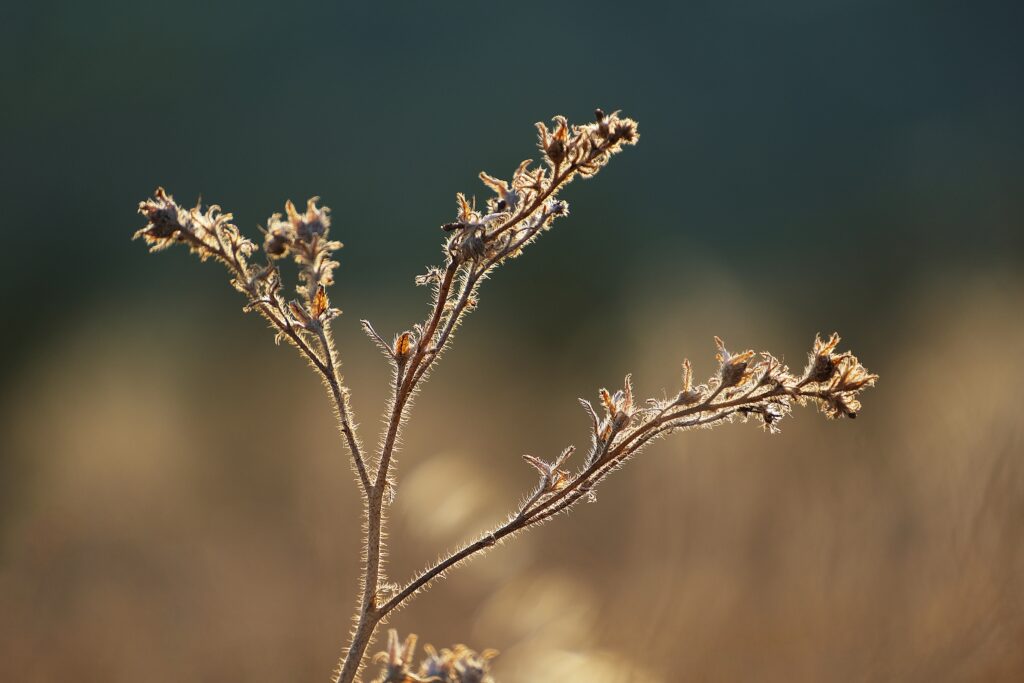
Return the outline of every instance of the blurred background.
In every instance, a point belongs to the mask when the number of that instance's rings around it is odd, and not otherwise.
[[[585,445],[588,422],[575,401],[632,373],[645,397],[675,391],[684,356],[706,377],[714,370],[712,334],[736,348],[768,349],[800,368],[815,333],[835,330],[881,380],[858,420],[828,423],[812,409],[798,410],[777,437],[742,423],[663,441],[606,483],[596,501],[463,567],[399,614],[392,625],[433,644],[496,648],[498,681],[1007,681],[1024,679],[1024,314],[1024,48],[1020,2],[726,1],[677,4],[570,2],[493,6],[476,3],[112,2],[56,2],[5,6],[0,28],[5,263],[0,273],[5,318],[0,367],[0,679],[11,681],[326,681],[346,638],[355,597],[361,507],[324,392],[293,351],[275,348],[260,319],[245,315],[222,270],[177,250],[151,257],[128,237],[142,224],[135,205],[162,184],[187,206],[198,198],[225,206],[249,235],[287,200],[319,195],[334,210],[335,234],[345,243],[332,300],[346,312],[335,327],[365,441],[375,441],[389,369],[356,325],[365,316],[388,336],[423,317],[428,294],[411,281],[439,258],[440,225],[453,217],[456,190],[485,196],[478,170],[505,177],[535,149],[533,123],[559,113],[586,122],[596,105],[638,118],[643,138],[593,180],[570,186],[571,216],[485,285],[481,303],[420,398],[399,461],[400,490],[391,518],[391,575],[397,581],[505,516],[534,481],[520,454],[551,456],[568,444]]]

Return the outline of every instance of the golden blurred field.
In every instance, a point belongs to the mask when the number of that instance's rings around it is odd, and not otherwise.
[[[2,242],[0,368],[0,683],[326,683],[346,643],[356,602],[362,504],[323,387],[291,348],[279,348],[217,267],[174,248],[155,256],[129,237],[146,222],[135,210],[160,185],[186,206],[217,203],[256,241],[289,199],[301,207],[314,194],[333,209],[332,237],[345,242],[329,301],[345,313],[334,325],[364,445],[375,447],[391,371],[358,326],[367,317],[387,339],[424,317],[429,293],[412,281],[439,260],[458,191],[486,202],[479,171],[507,180],[522,159],[541,156],[534,122],[597,121],[596,107],[638,120],[640,141],[595,178],[566,189],[571,214],[525,254],[497,271],[416,403],[398,458],[399,495],[390,513],[389,577],[398,582],[505,517],[536,482],[522,453],[550,459],[571,443],[585,450],[591,425],[575,399],[620,386],[629,371],[641,398],[677,392],[684,357],[702,380],[715,371],[713,334],[734,350],[767,350],[801,369],[816,334],[834,331],[879,380],[855,421],[828,422],[811,407],[796,410],[776,436],[742,423],[661,440],[601,486],[597,500],[495,549],[413,600],[389,624],[427,644],[497,649],[495,683],[925,683],[1024,682],[1024,39],[1024,3],[848,0],[490,3],[471,2],[85,2],[5,3],[0,24]]]
[[[548,681],[1024,681],[1024,459],[1023,280],[1013,271],[990,270],[922,276],[900,296],[896,315],[845,333],[845,341],[881,379],[857,421],[827,422],[811,409],[797,410],[777,437],[744,423],[675,437],[649,450],[600,489],[597,502],[514,540],[455,573],[400,613],[391,625],[433,644],[498,648],[495,675],[501,683]],[[360,507],[322,389],[291,351],[274,348],[254,317],[168,295],[167,308],[134,305],[97,308],[37,347],[2,390],[0,437],[6,461],[0,544],[0,681],[325,681],[344,642],[355,597]],[[815,331],[787,316],[793,301],[751,306],[761,292],[749,285],[721,280],[712,293],[649,296],[656,267],[630,285],[652,302],[610,314],[601,329],[566,327],[552,345],[521,338],[487,295],[417,403],[399,463],[400,491],[390,520],[392,577],[402,579],[439,553],[501,518],[534,481],[520,453],[550,454],[586,436],[586,420],[574,400],[633,372],[640,392],[651,396],[674,386],[684,354],[706,375],[713,371],[711,336],[779,353],[799,367]],[[387,369],[348,313],[335,325],[365,440],[377,429]]]

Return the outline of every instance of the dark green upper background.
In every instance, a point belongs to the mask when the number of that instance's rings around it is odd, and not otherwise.
[[[346,311],[361,292],[402,291],[402,305],[418,305],[422,296],[410,292],[412,276],[438,257],[439,225],[452,217],[456,190],[485,194],[475,175],[480,168],[506,178],[521,159],[535,155],[533,123],[559,113],[588,120],[594,106],[622,110],[640,121],[641,144],[623,154],[596,180],[576,185],[566,194],[574,213],[534,256],[516,265],[530,274],[505,305],[532,300],[553,282],[586,315],[596,315],[610,279],[639,272],[649,258],[678,262],[679,286],[701,286],[686,279],[694,263],[710,259],[739,279],[771,280],[772,296],[798,298],[810,311],[840,298],[851,320],[874,315],[921,269],[1020,267],[1024,254],[1024,48],[1022,3],[880,2],[844,0],[719,1],[695,3],[540,3],[536,6],[465,2],[375,3],[274,3],[252,0],[233,3],[21,3],[2,12],[4,263],[0,279],[6,311],[45,336],[55,330],[54,309],[143,300],[174,282],[205,296],[233,297],[182,254],[154,259],[127,238],[141,223],[134,206],[160,183],[186,204],[200,195],[233,211],[241,228],[252,231],[287,200],[319,195],[333,209],[339,238],[346,243],[338,278]],[[27,342],[4,335],[15,352]]]

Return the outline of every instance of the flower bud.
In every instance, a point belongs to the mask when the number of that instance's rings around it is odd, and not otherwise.
[[[411,332],[407,331],[396,337],[393,347],[393,353],[396,359],[400,364],[404,364],[413,355],[413,336]]]

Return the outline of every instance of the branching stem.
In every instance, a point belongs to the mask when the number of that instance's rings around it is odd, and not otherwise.
[[[755,365],[753,350],[731,355],[718,337],[719,377],[693,390],[689,362],[684,363],[683,389],[674,401],[649,400],[645,409],[636,407],[628,375],[620,392],[601,391],[603,421],[589,402],[581,400],[592,420],[592,446],[583,464],[573,474],[561,468],[575,450],[567,447],[551,464],[531,455],[524,458],[540,473],[540,481],[504,523],[431,566],[392,593],[384,573],[386,511],[391,502],[395,451],[413,399],[468,311],[474,309],[479,285],[497,266],[517,255],[569,207],[556,195],[574,176],[592,177],[615,154],[639,139],[635,121],[596,109],[594,123],[570,126],[564,117],[555,117],[553,128],[536,124],[544,163],[531,170],[532,161],[521,164],[509,183],[482,173],[481,178],[496,194],[482,211],[460,193],[457,220],[442,227],[448,232],[445,270],[433,268],[418,283],[436,282],[431,310],[423,323],[399,335],[392,346],[364,320],[365,331],[393,362],[394,383],[375,462],[370,469],[359,440],[329,323],[340,311],[330,306],[326,288],[333,284],[334,252],[343,245],[330,239],[330,210],[309,199],[304,213],[286,201],[285,214],[273,214],[264,233],[265,267],[248,263],[258,246],[243,236],[218,207],[183,209],[161,188],[138,208],[149,223],[136,233],[156,250],[183,242],[203,259],[214,258],[228,267],[235,287],[249,299],[246,309],[260,312],[281,339],[287,339],[321,376],[328,391],[362,493],[365,524],[360,592],[350,642],[336,670],[335,683],[353,683],[359,675],[377,627],[393,612],[449,570],[516,533],[542,523],[592,497],[601,481],[656,439],[671,432],[756,415],[772,430],[794,403],[813,398],[830,417],[857,416],[859,392],[876,381],[851,354],[835,354],[839,336],[816,340],[806,373],[799,380],[768,353]],[[405,652],[413,647],[411,640],[401,647],[395,635],[389,642],[387,681],[422,680],[406,669]],[[290,256],[299,267],[299,300],[285,301],[276,260]]]

